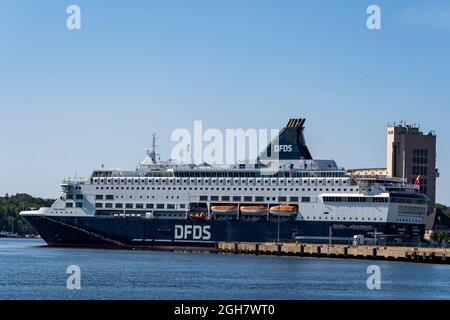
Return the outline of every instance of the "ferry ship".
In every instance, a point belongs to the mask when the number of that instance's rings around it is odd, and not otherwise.
[[[114,170],[102,168],[93,172],[89,179],[63,180],[61,197],[49,208],[21,212],[22,218],[28,222],[50,246],[101,247],[165,250],[216,250],[218,242],[286,242],[349,243],[355,238],[362,239],[367,243],[387,244],[400,243],[419,243],[423,237],[427,208],[429,200],[426,195],[420,193],[418,187],[402,179],[384,176],[357,176],[339,166],[332,160],[313,160],[304,138],[304,119],[290,119],[287,124],[268,145],[255,161],[226,166],[189,164],[163,163],[157,160],[154,139],[152,148],[147,151],[147,158],[132,171]],[[276,170],[267,170],[268,159],[276,158]]]

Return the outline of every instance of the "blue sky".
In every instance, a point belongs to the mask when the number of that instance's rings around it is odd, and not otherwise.
[[[150,142],[152,133],[158,131],[163,155],[168,156],[173,145],[169,136],[175,128],[192,128],[194,120],[203,120],[205,128],[279,128],[291,117],[307,117],[306,138],[314,158],[332,158],[346,168],[384,166],[386,155],[386,127],[388,122],[403,120],[420,124],[423,130],[435,130],[438,136],[438,166],[442,175],[438,181],[438,201],[450,204],[450,152],[447,141],[450,136],[450,4],[445,1],[282,1],[249,0],[241,1],[80,1],[45,0],[41,1],[1,0],[0,5],[0,194],[26,192],[38,196],[53,197],[58,195],[60,179],[74,175],[87,176],[103,162],[110,167],[133,168]],[[366,9],[372,3],[381,7],[382,30],[369,31],[366,27]],[[66,9],[72,3],[81,7],[82,29],[69,31],[66,27]]]

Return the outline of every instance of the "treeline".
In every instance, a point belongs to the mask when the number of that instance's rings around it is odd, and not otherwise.
[[[30,234],[35,234],[33,230],[19,215],[20,212],[31,208],[38,209],[41,207],[49,207],[55,201],[50,199],[35,198],[27,194],[22,194],[10,195],[6,194],[4,197],[0,197],[0,231],[11,232],[17,233],[21,235]]]
[[[436,209],[441,211],[443,213],[449,217],[450,217],[450,207],[448,207],[442,204],[437,203],[436,205]]]
[[[449,243],[450,241],[450,234],[449,232],[437,231],[438,232],[433,232],[432,236],[432,240],[433,240],[439,243]]]

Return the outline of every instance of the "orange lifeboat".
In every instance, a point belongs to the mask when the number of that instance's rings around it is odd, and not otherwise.
[[[207,215],[206,214],[202,212],[198,212],[198,213],[193,214],[192,213],[191,218],[199,220],[203,220],[206,219]]]
[[[237,215],[238,213],[238,206],[234,205],[217,205],[215,206],[211,206],[211,211],[213,214],[232,215]]]
[[[284,217],[293,215],[297,213],[297,208],[296,206],[288,205],[278,205],[270,208],[270,214],[277,216],[284,216]]]
[[[247,206],[241,206],[240,208],[242,216],[243,215],[244,215],[265,216],[267,213],[267,207],[263,205],[251,205]]]

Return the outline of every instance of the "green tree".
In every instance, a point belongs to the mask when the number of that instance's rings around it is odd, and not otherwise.
[[[0,197],[0,231],[13,231],[22,235],[27,234],[33,234],[34,232],[32,228],[20,217],[19,213],[24,210],[28,210],[31,208],[49,207],[55,201],[50,199],[35,198],[27,194],[21,194],[11,195],[7,194],[3,197]]]

